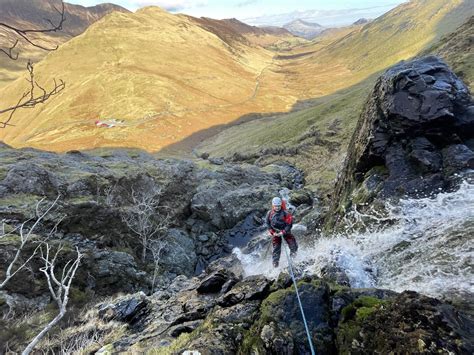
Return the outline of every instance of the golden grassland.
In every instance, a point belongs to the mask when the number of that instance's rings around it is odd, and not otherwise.
[[[440,1],[432,1],[431,16],[424,7],[422,12],[418,3],[405,4],[371,24],[358,28],[344,37],[322,47],[318,42],[299,48],[299,53],[311,53],[311,45],[316,52],[308,55],[319,59],[308,60],[302,56],[287,65],[295,67],[294,72],[307,73],[306,78],[310,80],[312,71],[317,70],[316,60],[323,62],[328,60],[328,53],[333,53],[332,61],[340,66],[339,75],[331,76],[331,70],[327,67],[327,81],[322,83],[315,82],[306,96],[316,95],[321,92],[334,90],[332,94],[323,96],[305,105],[310,107],[303,110],[261,119],[231,127],[200,143],[196,151],[200,153],[208,153],[212,156],[231,158],[236,154],[251,161],[257,161],[263,164],[283,159],[293,164],[305,172],[307,186],[320,191],[323,196],[329,191],[345,157],[347,146],[363,106],[378,76],[388,63],[393,64],[401,59],[406,59],[414,56],[424,49],[423,54],[439,54],[446,60],[471,88],[474,81],[474,73],[472,69],[473,48],[470,39],[472,35],[472,19],[457,31],[438,42],[440,35],[453,32],[454,18],[461,21],[473,14],[473,6],[465,2],[453,8],[454,2],[446,9]],[[384,44],[380,39],[379,44],[382,48],[375,47],[374,52],[368,51],[368,55],[361,54],[362,38],[366,38],[369,43],[377,43],[377,38],[370,39],[385,28],[391,30],[391,40]],[[400,22],[414,24],[423,18],[429,18],[437,20],[433,23],[421,22],[419,26],[409,26],[398,32],[396,28],[400,28]],[[264,154],[265,150],[274,150],[285,147],[292,154]],[[297,81],[305,78],[287,81],[292,85],[298,86]],[[396,51],[399,44],[403,44],[400,52]],[[346,82],[347,87],[341,84],[341,80]],[[386,51],[384,57],[379,51]],[[397,20],[399,25],[392,26]],[[406,21],[399,19],[403,15]],[[428,37],[431,32],[436,34]]]
[[[311,103],[313,109],[240,125],[200,144],[199,148],[221,156],[230,156],[239,146],[242,152],[284,139],[286,145],[298,144],[299,136],[314,125],[318,129],[337,117],[346,133],[333,137],[343,147],[356,120],[356,114],[370,88],[372,75],[402,59],[410,58],[434,43],[443,35],[451,32],[473,12],[472,1],[419,0],[403,4],[370,24],[332,32],[312,42],[284,39],[265,48],[253,44],[222,41],[218,36],[198,26],[186,16],[170,14],[155,7],[148,7],[133,14],[113,13],[94,24],[84,33],[61,46],[59,50],[48,54],[35,68],[39,82],[49,82],[54,78],[62,78],[67,84],[67,89],[42,106],[17,112],[14,119],[15,126],[0,131],[0,139],[16,147],[32,146],[38,148],[59,151],[105,147],[135,147],[154,152],[188,138],[188,152],[200,143],[199,137],[189,145],[189,136],[216,125],[229,124],[245,114],[289,111],[299,100],[321,98]],[[24,80],[16,80],[1,92],[2,102],[14,102],[25,86]],[[122,120],[123,125],[110,129],[96,128],[94,120],[111,118]],[[327,159],[333,159],[336,151],[332,147]],[[356,94],[350,91],[357,86]]]

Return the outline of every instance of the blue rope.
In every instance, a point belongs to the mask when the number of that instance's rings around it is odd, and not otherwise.
[[[283,245],[288,261],[289,272],[294,284],[298,301],[304,324],[306,332],[312,355],[315,355],[315,351],[313,345],[309,330],[304,311],[302,305],[295,277],[293,272],[292,265],[292,260],[289,254],[285,245]]]

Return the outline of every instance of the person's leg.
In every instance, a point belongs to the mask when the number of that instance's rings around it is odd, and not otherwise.
[[[295,257],[298,249],[298,246],[295,237],[291,234],[287,234],[286,236],[285,234],[285,239],[289,247],[290,251],[290,255],[291,257]]]
[[[281,252],[281,244],[282,242],[281,237],[277,236],[274,236],[272,239],[273,251],[272,256],[273,266],[276,267],[279,265],[279,261]]]

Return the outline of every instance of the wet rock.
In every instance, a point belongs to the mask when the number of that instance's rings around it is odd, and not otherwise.
[[[421,353],[471,353],[474,349],[472,339],[474,322],[455,310],[453,306],[445,304],[435,299],[420,295],[414,292],[406,291],[399,295],[392,301],[369,312],[361,308],[342,323],[338,337],[338,348],[339,352],[400,353],[411,353],[415,349]]]
[[[331,265],[327,265],[322,268],[321,271],[321,277],[326,280],[330,282],[333,282],[341,286],[350,286],[350,281],[348,276],[343,269],[342,269],[336,265],[332,264]]]
[[[228,292],[221,297],[218,304],[224,307],[228,307],[236,304],[245,300],[260,300],[266,297],[269,291],[272,282],[262,275],[249,277],[238,283]]]
[[[247,339],[249,352],[256,351],[266,353],[295,353],[302,354],[311,353],[304,325],[301,319],[301,314],[298,301],[293,287],[285,289],[281,289],[272,293],[262,303],[260,316],[251,330],[251,334],[258,334],[258,338],[254,337]],[[330,320],[330,310],[329,305],[330,297],[329,286],[325,283],[317,280],[299,281],[298,286],[306,318],[313,342],[318,353],[325,354],[334,353],[333,336]]]
[[[235,254],[231,254],[231,255],[224,257],[219,258],[208,265],[205,271],[208,274],[216,272],[224,271],[230,273],[235,276],[239,280],[243,278],[244,271],[242,266],[238,258]]]
[[[474,169],[474,152],[466,146],[461,144],[457,144],[446,147],[442,152],[444,165],[443,167],[445,175],[449,176],[461,171],[465,169]]]
[[[204,354],[233,354],[237,353],[241,345],[246,330],[248,330],[253,322],[258,312],[259,301],[252,301],[250,302],[245,302],[226,308],[217,307],[214,311],[209,314],[209,319],[212,320],[199,328],[199,334],[194,336],[184,345],[182,349],[192,349],[200,352]]]
[[[467,145],[474,132],[474,104],[468,89],[446,64],[436,57],[426,57],[398,64],[386,71],[378,80],[364,108],[349,147],[349,152],[342,172],[337,180],[329,225],[334,222],[333,216],[350,207],[354,203],[367,206],[379,199],[397,199],[403,197],[422,197],[453,188],[451,178],[455,174],[459,173],[473,165],[473,152]],[[373,168],[387,169],[374,194],[354,194],[372,175]]]
[[[222,272],[218,271],[210,275],[205,278],[200,284],[197,289],[197,292],[202,293],[215,293],[220,291],[229,278],[229,276],[226,272]]]
[[[147,306],[148,302],[145,293],[141,292],[139,293],[128,297],[112,304],[104,304],[99,306],[98,313],[99,318],[105,321],[109,321],[114,320],[128,323],[132,324],[141,319],[140,318],[145,316],[146,312],[144,310]]]

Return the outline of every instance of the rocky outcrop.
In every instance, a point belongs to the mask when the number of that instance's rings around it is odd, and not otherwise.
[[[69,331],[78,334],[84,331],[86,322],[91,322],[91,316],[104,332],[101,343],[107,345],[88,350],[107,352],[154,352],[170,354],[181,354],[186,351],[198,351],[203,354],[309,354],[310,350],[294,287],[288,275],[282,274],[278,280],[272,281],[262,276],[243,279],[224,289],[221,285],[240,278],[231,272],[212,270],[223,266],[216,263],[207,273],[189,280],[180,275],[168,286],[149,296],[139,293],[121,297],[101,303],[91,308],[86,317],[80,318]],[[473,350],[472,337],[472,325],[468,318],[451,305],[411,292],[399,294],[385,290],[371,289],[353,289],[332,285],[314,277],[305,277],[297,282],[313,344],[318,354],[351,353],[407,353],[416,349],[421,353],[437,353],[441,352],[468,353]]]
[[[402,62],[385,72],[378,80],[365,106],[350,144],[344,168],[336,183],[332,214],[336,213],[340,215],[354,204],[362,205],[371,203],[375,200],[405,197],[422,197],[454,188],[459,181],[457,174],[474,167],[473,139],[474,135],[474,104],[467,88],[448,67],[445,63],[435,57],[427,57],[407,62]]]
[[[461,314],[452,306],[431,298],[407,291],[399,295],[389,302],[366,298],[355,301],[346,311],[337,335],[339,349],[343,353],[457,353],[455,354],[471,353],[474,345],[472,341],[473,337],[474,321],[465,315]],[[458,328],[458,324],[463,324],[462,329]],[[459,341],[461,336],[464,341]]]
[[[250,232],[261,227],[252,217],[264,214],[272,197],[283,188],[292,188],[301,182],[297,169],[286,166],[271,165],[264,169],[249,165],[224,164],[216,165],[203,161],[199,163],[181,160],[160,160],[147,153],[138,151],[115,150],[92,154],[76,151],[58,154],[31,149],[16,150],[4,144],[0,146],[0,219],[10,231],[26,220],[35,217],[35,204],[44,197],[43,207],[60,195],[57,205],[34,231],[40,238],[54,230],[51,239],[56,244],[62,243],[72,252],[77,245],[83,252],[84,258],[74,283],[77,293],[102,296],[120,293],[150,292],[154,277],[156,285],[165,285],[181,274],[189,277],[204,270],[210,262],[230,252],[233,244],[246,239]],[[141,257],[142,246],[137,234],[124,223],[123,215],[133,204],[133,195],[144,196],[154,191],[159,191],[153,218],[157,221],[167,221],[164,230],[160,232],[160,242],[154,256],[149,250],[144,261]],[[8,313],[10,304],[31,304],[20,300],[22,296],[35,299],[49,293],[39,273],[40,262],[34,259],[31,270],[22,272],[5,289],[9,300],[18,299],[4,304],[1,309]],[[20,244],[17,232],[0,240],[0,277]],[[33,244],[23,252],[25,257],[35,249]],[[71,253],[66,253],[59,260],[66,262]],[[253,221],[251,227],[247,220]]]

